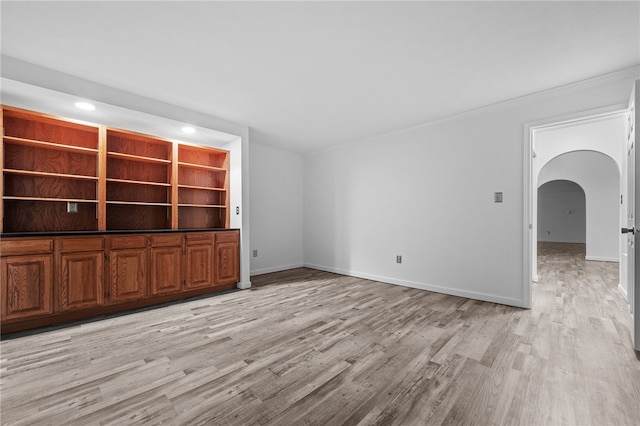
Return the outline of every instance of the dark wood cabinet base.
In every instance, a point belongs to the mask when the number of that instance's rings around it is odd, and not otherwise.
[[[5,334],[69,322],[144,307],[235,288],[239,278],[239,230],[196,231],[176,230],[163,233],[135,233],[119,234],[59,236],[31,236],[2,238],[0,242],[0,264],[2,273],[0,290],[0,333]]]

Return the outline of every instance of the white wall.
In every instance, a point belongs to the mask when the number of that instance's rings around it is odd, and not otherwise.
[[[566,180],[554,180],[541,185],[538,189],[538,241],[545,242],[579,243],[586,244],[586,207],[585,194],[582,188],[574,182]]]
[[[250,220],[252,229],[251,240],[251,251],[258,250],[258,257],[251,257],[251,274],[253,275],[303,266],[303,159],[301,155],[253,143],[250,146],[251,162],[250,160],[251,202]]]
[[[500,104],[437,122],[371,138],[310,155],[305,157],[304,214],[304,261],[308,266],[382,281],[525,307],[525,282],[524,234],[526,230],[523,194],[524,123],[601,107],[626,103],[637,69],[632,72],[625,72]],[[504,192],[504,202],[498,205],[492,201],[495,191]],[[403,264],[395,263],[396,255],[403,255]]]
[[[609,156],[593,151],[573,151],[557,157],[548,162],[540,172],[538,182],[539,186],[551,181],[563,179],[570,180],[578,184],[584,190],[586,202],[586,260],[619,261],[619,183],[620,177],[619,170],[615,162]],[[539,216],[538,221],[539,230],[542,223]]]

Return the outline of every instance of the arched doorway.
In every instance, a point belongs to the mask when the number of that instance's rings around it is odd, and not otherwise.
[[[619,196],[620,190],[620,171],[616,162],[609,156],[601,152],[589,150],[576,150],[561,154],[549,160],[539,171],[537,182],[538,188],[542,188],[548,183],[556,181],[569,181],[580,187],[584,194],[585,204],[585,228],[584,242],[586,246],[585,260],[618,262],[620,258],[619,236],[620,210]],[[541,218],[537,214],[536,227],[536,233],[538,237],[547,235],[548,239],[552,240],[554,232],[558,235],[565,235],[569,233],[569,228],[561,230],[557,225],[555,230],[541,228]],[[564,197],[556,197],[559,204],[569,206],[569,200]],[[563,226],[568,226],[572,219],[571,215],[565,213]],[[536,204],[539,208],[540,199],[536,196]]]

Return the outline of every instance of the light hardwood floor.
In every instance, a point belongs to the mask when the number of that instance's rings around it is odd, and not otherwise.
[[[254,277],[255,288],[1,342],[0,408],[2,425],[118,425],[141,424],[193,425],[427,425],[452,424],[609,425],[640,425],[640,363],[630,344],[631,319],[625,302],[617,290],[617,263],[585,262],[583,245],[541,245],[540,250],[540,282],[535,288],[533,309],[525,310],[305,269]]]

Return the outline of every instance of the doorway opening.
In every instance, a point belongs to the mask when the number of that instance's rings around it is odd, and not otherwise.
[[[623,169],[626,153],[625,125],[628,112],[620,106],[616,106],[586,113],[525,125],[525,138],[529,143],[525,155],[525,221],[528,225],[524,232],[525,248],[524,253],[525,273],[523,306],[532,307],[532,284],[539,281],[538,270],[538,239],[543,243],[557,243],[583,244],[581,259],[608,262],[607,270],[613,268],[619,271],[622,251],[622,238],[620,234],[620,225],[626,217],[626,203],[622,205],[620,195],[626,191],[626,180],[621,179],[627,172]],[[580,187],[584,196],[584,223],[579,218],[578,208],[565,208],[564,218],[557,218],[556,224],[548,222],[548,217],[538,218],[539,187],[545,204],[561,186],[566,191],[572,183]],[[577,241],[577,228],[583,229],[582,238],[584,242]],[[556,209],[567,207],[556,202]],[[574,186],[572,190],[574,198],[578,196]],[[561,183],[544,185],[554,181],[565,181]]]

